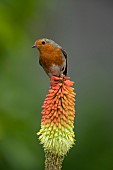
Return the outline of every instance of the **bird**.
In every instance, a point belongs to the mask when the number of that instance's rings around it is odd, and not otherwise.
[[[52,76],[63,77],[67,76],[67,54],[65,50],[59,45],[52,40],[51,39],[43,38],[42,39],[36,40],[33,46],[31,47],[33,48],[37,48],[39,51],[39,63],[43,68],[47,75],[51,78]]]

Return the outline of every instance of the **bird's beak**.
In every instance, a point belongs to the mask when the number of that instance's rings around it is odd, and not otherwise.
[[[32,48],[36,48],[36,44],[35,43],[32,47]]]

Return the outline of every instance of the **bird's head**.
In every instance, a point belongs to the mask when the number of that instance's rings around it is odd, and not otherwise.
[[[38,39],[40,40],[35,41],[34,46],[33,44],[32,48],[37,48],[40,52],[43,51],[48,50],[46,49],[60,48],[62,48],[52,40],[44,38],[42,39]]]

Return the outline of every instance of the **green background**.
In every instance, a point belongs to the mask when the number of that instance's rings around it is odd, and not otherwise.
[[[36,132],[40,130],[41,110],[41,106],[49,88],[49,80],[42,68],[39,66],[38,59],[39,54],[37,50],[31,48],[35,40],[45,37],[55,40],[59,44],[68,52],[68,74],[75,83],[74,87],[77,94],[76,101],[76,116],[75,123],[76,145],[70,150],[63,163],[63,170],[69,169],[74,170],[113,170],[113,89],[113,19],[113,2],[110,0],[52,0],[45,1],[39,0],[0,0],[0,170],[44,170],[44,155],[42,145],[40,145],[36,135]]]

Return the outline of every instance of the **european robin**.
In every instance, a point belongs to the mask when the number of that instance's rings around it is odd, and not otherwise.
[[[44,38],[42,39],[40,39],[36,41],[32,47],[32,48],[36,48],[38,49],[40,54],[39,59],[39,63],[43,68],[49,77],[54,76],[60,76],[58,77],[66,76],[67,74],[67,54],[61,46],[60,46],[52,40]]]

